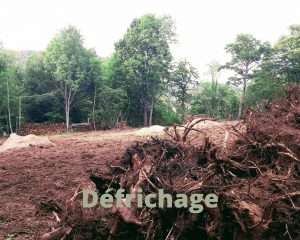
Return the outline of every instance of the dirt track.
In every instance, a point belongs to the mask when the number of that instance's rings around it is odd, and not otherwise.
[[[146,139],[145,138],[134,135],[134,130],[125,130],[123,131],[110,131],[70,134],[51,136],[50,139],[57,146],[39,147],[33,147],[16,150],[11,150],[5,153],[0,153],[0,239],[35,239],[42,233],[50,231],[55,221],[53,214],[53,210],[57,210],[61,207],[63,208],[65,201],[71,198],[79,184],[92,185],[89,176],[92,171],[105,171],[106,167],[106,162],[110,162],[117,157],[122,155],[124,151],[133,141]],[[208,133],[213,129],[217,141],[224,137],[224,126],[220,127],[208,127]],[[0,144],[4,141],[0,139]],[[7,238],[10,236],[14,238]]]

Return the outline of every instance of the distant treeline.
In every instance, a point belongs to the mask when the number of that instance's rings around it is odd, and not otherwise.
[[[41,52],[21,54],[7,50],[0,44],[0,131],[16,132],[23,123],[58,123],[65,122],[68,129],[70,123],[87,122],[100,122],[107,128],[113,128],[118,120],[126,120],[130,126],[151,125],[155,124],[166,125],[182,122],[186,114],[204,114],[211,117],[226,118],[230,113],[234,118],[241,117],[246,106],[258,105],[263,100],[282,96],[285,84],[300,84],[300,25],[291,25],[289,34],[281,37],[274,46],[267,42],[262,42],[247,34],[239,34],[234,42],[225,46],[225,51],[231,55],[231,61],[224,63],[210,62],[208,66],[207,79],[200,79],[197,70],[185,58],[175,63],[169,47],[176,41],[174,21],[171,17],[148,14],[138,19],[134,19],[121,40],[115,43],[115,52],[107,59],[100,58],[93,49],[88,49],[84,47],[82,34],[73,26],[66,26],[52,39],[45,51]],[[226,85],[218,81],[220,72],[225,69],[231,70],[232,76]]]

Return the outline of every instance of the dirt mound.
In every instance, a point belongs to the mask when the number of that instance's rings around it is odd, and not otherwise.
[[[191,213],[185,208],[138,208],[134,205],[128,209],[124,208],[109,210],[98,207],[92,210],[82,208],[82,198],[79,187],[67,205],[58,226],[51,234],[56,237],[70,239],[188,239],[231,239],[235,240],[246,239],[254,240],[261,239],[299,239],[300,216],[300,105],[298,98],[288,89],[286,98],[281,101],[266,104],[261,110],[248,110],[244,122],[238,124],[225,132],[223,144],[219,145],[214,145],[203,131],[193,127],[206,119],[196,119],[187,125],[182,133],[175,127],[165,131],[170,138],[164,139],[153,139],[147,142],[139,142],[132,145],[125,153],[121,159],[117,159],[109,166],[111,172],[91,175],[91,179],[101,195],[109,188],[114,192],[121,188],[125,189],[126,193],[136,194],[138,188],[142,188],[143,194],[157,193],[159,188],[174,196],[179,193],[191,194],[196,193],[208,194],[213,193],[217,195],[219,199],[217,208],[211,209],[204,205],[204,211],[198,214]],[[191,144],[188,134],[193,131],[198,132],[203,138],[202,144],[196,146]],[[238,138],[231,144],[226,144],[229,134],[234,134]]]
[[[0,146],[0,152],[4,152],[9,150],[12,149],[16,149],[28,147],[33,146],[44,146],[55,145],[46,137],[41,137],[37,136],[30,134],[32,135],[23,136],[19,136],[15,134],[11,134],[9,138]]]
[[[165,127],[157,125],[152,125],[154,126],[142,128],[135,133],[135,135],[140,136],[145,136],[156,135],[163,134],[164,132]]]
[[[195,128],[199,128],[199,129],[201,128],[215,126],[219,126],[225,124],[223,123],[215,121],[207,120],[205,121],[203,121],[198,123],[193,127]],[[186,126],[189,124],[184,125]]]

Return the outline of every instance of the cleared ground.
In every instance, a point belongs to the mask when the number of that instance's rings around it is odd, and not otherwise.
[[[4,153],[0,153],[0,239],[35,239],[42,233],[50,231],[55,222],[53,210],[58,211],[74,193],[79,184],[87,185],[92,184],[88,176],[95,171],[106,171],[107,163],[121,156],[127,147],[136,140],[141,141],[145,140],[149,136],[138,136],[136,128],[131,130],[115,131],[104,131],[85,133],[73,133],[61,135],[50,136],[49,138],[56,146],[38,147],[32,147],[21,149],[10,150]],[[221,143],[224,136],[226,125],[205,127],[205,131],[209,133],[213,133],[212,140]],[[0,138],[0,145],[4,140]]]

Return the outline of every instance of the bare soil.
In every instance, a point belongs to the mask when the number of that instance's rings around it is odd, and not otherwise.
[[[0,154],[0,239],[37,239],[44,232],[47,236],[55,231],[61,239],[107,239],[136,239],[138,235],[153,239],[198,239],[199,235],[205,239],[256,239],[300,239],[300,218],[299,214],[300,204],[300,101],[298,97],[299,87],[286,90],[287,96],[282,100],[267,103],[260,109],[247,109],[243,122],[238,123],[232,122],[193,130],[193,125],[205,119],[195,119],[182,129],[166,129],[167,139],[158,139],[136,135],[137,130],[91,132],[87,133],[72,133],[50,136],[54,146],[32,146],[28,148],[10,150]],[[184,192],[191,193],[200,189],[205,193],[215,191],[220,198],[217,209],[195,216],[181,209],[168,209],[138,212],[133,208],[126,211],[98,211],[98,216],[88,209],[82,209],[79,189],[87,186],[96,187],[100,193],[110,187],[116,190],[120,186],[130,192],[140,187],[148,194],[161,187],[170,193]],[[162,133],[154,137],[164,137]],[[141,218],[144,222],[134,221]],[[142,142],[133,144],[137,140]]]
[[[66,201],[72,196],[79,185],[89,185],[94,188],[93,183],[89,180],[89,176],[95,171],[105,173],[107,170],[107,164],[123,155],[124,151],[135,141],[145,141],[147,137],[136,136],[136,129],[129,129],[121,131],[117,130],[80,133],[69,133],[61,135],[55,135],[48,137],[56,146],[46,146],[36,147],[32,146],[28,148],[10,150],[4,153],[0,153],[0,239],[37,239],[42,233],[49,232],[56,223],[53,211],[57,212],[65,207]],[[225,132],[228,125],[224,124],[221,126],[214,126],[202,129],[210,135],[210,139],[217,144],[222,144]],[[5,139],[0,139],[1,145]]]
[[[55,144],[55,146],[33,147],[10,150],[4,153],[0,153],[0,239],[36,239],[41,233],[49,231],[51,228],[53,216],[53,211],[64,207],[65,201],[70,198],[79,184],[90,184],[89,175],[94,170],[105,171],[106,167],[106,162],[114,159],[118,156],[123,154],[124,150],[135,140],[142,140],[142,138],[133,135],[134,130],[126,130],[122,131],[104,131],[84,133],[76,133],[52,136],[48,138]],[[4,143],[4,139],[0,139],[0,144]]]

